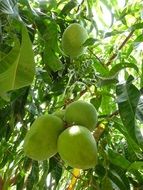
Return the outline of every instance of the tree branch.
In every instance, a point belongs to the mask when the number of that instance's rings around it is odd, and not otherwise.
[[[96,127],[94,132],[93,135],[97,143],[99,141],[101,136],[105,130],[106,126],[107,125],[101,122],[100,121],[98,125],[97,123],[97,127]],[[102,115],[98,117],[102,118],[109,119],[119,114],[119,111],[117,110],[112,113],[108,115]]]
[[[129,39],[130,39],[133,34],[135,30],[132,30],[122,43],[119,47],[117,51],[121,50],[125,45]],[[118,54],[117,53],[113,53],[112,56],[111,56],[106,64],[106,66],[109,66],[113,60],[117,57]]]
[[[84,1],[85,0],[81,0],[83,1],[79,4],[81,5],[78,5],[76,12],[77,14],[79,10],[82,5],[83,5]]]
[[[88,50],[99,62],[102,66],[106,68],[106,67],[100,59],[94,52],[93,54],[93,50],[92,52],[88,47]]]
[[[105,119],[110,118],[119,114],[119,110],[116,110],[110,114],[104,115],[99,115],[98,118],[107,118]]]

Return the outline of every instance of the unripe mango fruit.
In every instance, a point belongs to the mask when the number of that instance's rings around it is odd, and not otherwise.
[[[68,124],[73,125],[79,125],[83,126],[87,128],[91,131],[93,131],[95,129],[97,121],[97,112],[95,107],[90,103],[88,103],[82,100],[78,100],[78,101],[73,102],[66,107],[65,114],[65,120]]]
[[[57,141],[58,137],[60,134],[64,129],[64,125],[62,120],[56,116],[51,115],[49,114],[41,116],[34,121],[30,129],[27,133],[24,140],[24,146],[23,144],[25,155],[33,159],[34,160],[40,161],[41,160],[45,160],[51,157],[55,154],[57,153]]]
[[[72,23],[74,24],[70,24],[66,29],[63,34],[62,39],[62,47],[65,54],[68,55],[73,58],[76,57],[80,56],[84,52],[85,48],[83,45],[86,40],[87,40],[88,36],[87,32],[81,25],[77,23]]]
[[[86,128],[82,126],[73,126],[64,130],[60,135],[58,139],[58,152],[64,162],[70,166],[74,168],[85,169],[93,168],[96,165],[97,161],[97,147],[96,142],[93,136],[90,131]]]

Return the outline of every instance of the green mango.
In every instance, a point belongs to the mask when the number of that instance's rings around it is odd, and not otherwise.
[[[97,163],[97,147],[96,142],[91,132],[86,128],[82,126],[73,126],[64,130],[60,135],[58,139],[58,152],[64,162],[68,165],[74,168],[85,169],[87,169],[95,167]]]
[[[72,23],[74,24],[70,24],[66,29],[63,34],[62,39],[62,47],[65,54],[68,55],[73,58],[76,57],[77,57],[84,53],[85,49],[85,47],[83,45],[86,40],[87,40],[88,36],[87,32],[81,25],[77,23]]]
[[[43,115],[37,118],[33,123],[30,129],[27,133],[24,140],[24,144],[23,146],[25,155],[34,160],[41,161],[39,160],[44,160],[48,159],[57,153],[57,141],[58,137],[63,130],[64,130],[64,126],[63,122],[59,117],[48,114],[47,115]]]
[[[65,111],[65,120],[68,124],[73,125],[80,125],[86,127],[90,130],[93,131],[95,129],[97,122],[98,119],[97,114],[96,108],[90,103],[88,103],[82,100],[78,100],[78,101],[73,102],[67,106],[66,110]]]
[[[64,120],[65,110],[60,110],[56,111],[52,114],[62,119],[63,120]]]

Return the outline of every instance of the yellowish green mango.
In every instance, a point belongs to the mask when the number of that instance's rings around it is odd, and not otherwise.
[[[95,107],[90,103],[86,102],[82,100],[78,100],[78,101],[73,102],[66,107],[65,114],[65,121],[70,125],[79,125],[83,126],[87,128],[91,131],[93,131],[95,129],[97,122],[98,117],[97,116],[97,112]]]
[[[73,58],[77,57],[84,53],[85,47],[83,45],[86,40],[87,40],[88,36],[87,32],[84,27],[77,23],[72,23],[74,24],[70,24],[66,29],[63,34],[62,39],[62,47],[65,54]]]
[[[56,111],[52,114],[62,119],[63,120],[64,120],[65,110],[60,110]]]
[[[68,165],[74,168],[85,169],[87,169],[95,167],[97,163],[97,147],[96,142],[93,136],[90,131],[86,128],[82,126],[73,126],[64,130],[60,135],[58,139],[58,152],[64,162]]]
[[[64,130],[64,126],[63,122],[59,117],[48,114],[47,115],[43,115],[37,118],[33,123],[30,129],[27,133],[24,140],[24,144],[23,146],[25,155],[34,160],[35,160],[39,161],[48,159],[57,153],[57,141],[58,137],[63,130]]]

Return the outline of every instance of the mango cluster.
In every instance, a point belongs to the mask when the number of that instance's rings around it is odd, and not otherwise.
[[[77,101],[73,102],[67,106],[65,110],[58,111],[52,114],[43,115],[37,118],[33,123],[30,129],[27,133],[24,140],[24,149],[25,155],[35,160],[40,161],[48,159],[58,153],[63,161],[68,165],[74,168],[87,169],[91,168],[95,166],[97,162],[97,147],[96,142],[91,132],[95,129],[97,122],[97,112],[94,106],[91,104],[81,100]]]

